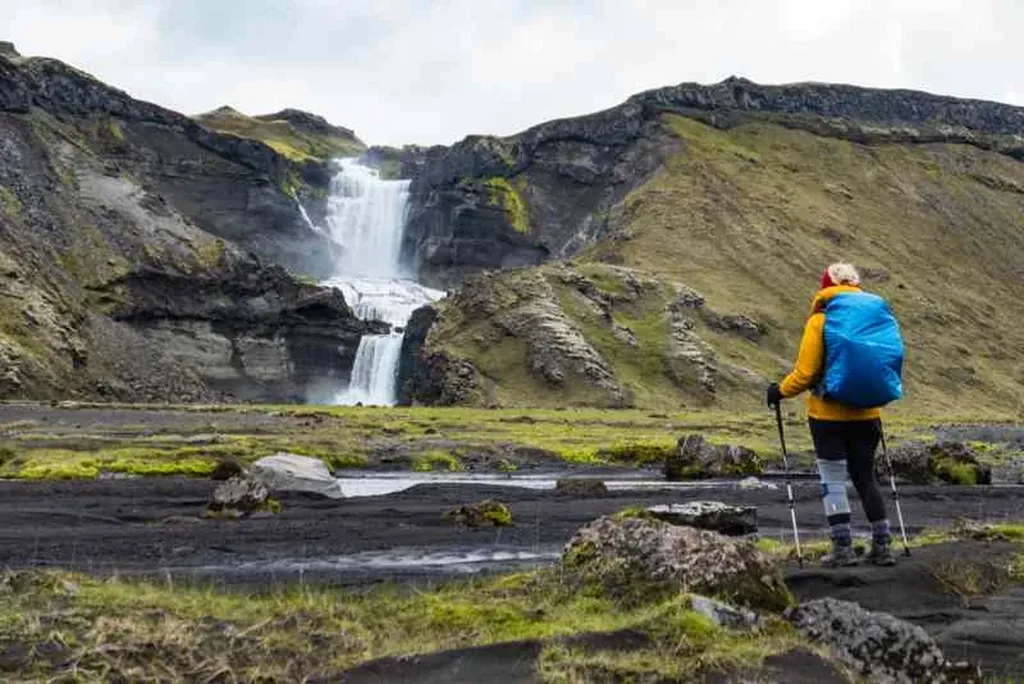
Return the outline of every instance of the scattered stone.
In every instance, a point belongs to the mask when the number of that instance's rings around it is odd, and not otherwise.
[[[269,492],[267,488],[260,480],[248,475],[239,475],[221,483],[214,491],[212,499],[207,508],[207,515],[214,517],[239,517],[267,508],[269,499]]]
[[[261,481],[273,492],[295,492],[315,494],[333,499],[344,498],[340,482],[336,479],[323,461],[314,458],[282,452],[260,459],[251,465],[251,473]]]
[[[609,492],[608,488],[603,480],[590,478],[560,478],[556,484],[556,491],[562,494],[580,497],[601,495]]]
[[[233,477],[242,475],[246,472],[244,466],[237,460],[233,458],[226,458],[219,460],[209,478],[215,481],[226,481]]]
[[[730,629],[748,629],[758,626],[759,618],[757,614],[750,610],[736,607],[714,599],[699,595],[690,596],[690,608],[712,620],[716,625]]]
[[[646,509],[653,517],[671,524],[693,527],[712,531],[731,536],[739,536],[757,532],[757,508],[753,506],[732,505],[716,501],[695,501],[678,504],[659,505]]]
[[[725,445],[714,445],[706,441],[702,435],[692,434],[679,439],[676,451],[666,458],[664,469],[666,480],[673,481],[717,477],[748,475],[760,476],[763,472],[763,464],[755,451],[741,446]]]
[[[874,682],[899,684],[917,682],[950,682],[951,666],[934,640],[920,627],[885,613],[867,611],[855,603],[826,598],[808,602],[786,612],[786,616],[801,632],[836,651],[840,658],[859,673]]]
[[[479,527],[489,525],[500,527],[510,526],[512,522],[512,516],[509,507],[504,503],[493,500],[485,500],[476,503],[460,506],[444,514],[443,519],[451,521],[469,527]]]
[[[738,487],[742,490],[756,490],[760,489],[777,490],[779,485],[761,480],[753,476],[745,478],[738,483]]]
[[[966,444],[959,442],[939,442],[931,444],[917,443],[906,443],[892,449],[889,454],[895,475],[912,483],[919,484],[931,484],[937,480],[960,485],[986,485],[992,482],[991,468],[981,463],[975,450]],[[876,469],[880,476],[888,477],[887,467],[884,458],[878,458]]]
[[[776,565],[750,542],[731,539],[709,531],[666,523],[641,510],[634,514],[603,517],[581,528],[569,542],[560,561],[563,571],[582,582],[599,582],[610,595],[628,602],[644,602],[661,593],[683,590],[717,595],[741,605],[772,610],[781,610],[792,605],[792,597],[783,581]]]

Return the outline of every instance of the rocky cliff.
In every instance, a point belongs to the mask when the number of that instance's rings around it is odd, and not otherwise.
[[[317,238],[301,219],[294,196],[301,189],[326,185],[325,164],[293,162],[262,142],[212,131],[185,116],[137,100],[55,60],[21,57],[11,48],[0,53],[0,398],[84,396],[126,400],[301,399],[307,382],[314,378],[347,376],[360,335],[369,327],[354,318],[339,293],[298,283],[277,264],[308,267]]]
[[[410,223],[405,245],[407,260],[417,265],[425,281],[453,285],[465,274],[481,270],[539,263],[549,258],[563,258],[582,251],[613,230],[617,218],[612,210],[629,192],[645,182],[678,148],[678,139],[664,125],[665,114],[678,114],[724,131],[756,121],[864,144],[903,143],[965,144],[1024,160],[1024,109],[996,103],[938,96],[916,91],[874,89],[819,83],[764,86],[736,77],[711,86],[689,83],[643,92],[614,108],[586,116],[548,122],[507,138],[471,136],[449,148],[430,148],[413,184]]]
[[[863,268],[867,285],[893,300],[908,341],[907,406],[918,410],[1016,412],[1024,401],[1024,335],[1016,322],[1024,313],[1024,108],[903,91],[887,91],[821,84],[762,86],[733,78],[712,87],[687,84],[643,93],[608,111],[544,124],[507,138],[471,137],[449,148],[428,150],[422,172],[414,177],[406,254],[427,281],[449,286],[465,283],[463,293],[440,304],[419,355],[423,372],[410,372],[409,401],[458,396],[460,402],[517,405],[539,403],[659,406],[756,407],[764,383],[781,375],[792,360],[820,268],[834,259],[851,260]],[[636,278],[658,283],[642,317],[617,298],[632,287],[607,268],[627,268]],[[566,294],[564,278],[536,265],[569,258],[592,284]],[[560,319],[576,332],[554,335],[553,321]],[[596,287],[598,303],[612,296],[608,310],[591,308]],[[673,292],[695,292],[693,307]],[[555,363],[557,348],[577,351]],[[482,270],[528,268],[478,276]]]

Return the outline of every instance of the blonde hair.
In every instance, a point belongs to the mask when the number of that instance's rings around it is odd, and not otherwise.
[[[856,286],[860,285],[860,275],[854,266],[848,263],[835,263],[828,266],[827,271],[830,279],[837,285],[849,285]]]

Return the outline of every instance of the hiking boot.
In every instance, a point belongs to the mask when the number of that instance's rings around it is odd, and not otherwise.
[[[891,542],[887,541],[873,541],[868,557],[869,562],[878,566],[890,567],[895,565],[896,561],[891,549]]]
[[[833,541],[831,552],[822,557],[820,562],[823,567],[834,568],[852,566],[858,564],[858,559],[852,544],[840,544]]]

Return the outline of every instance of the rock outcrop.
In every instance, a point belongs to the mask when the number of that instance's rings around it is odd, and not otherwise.
[[[561,561],[562,570],[578,581],[601,583],[611,595],[627,600],[649,600],[659,592],[683,590],[729,597],[737,604],[778,610],[787,607],[792,599],[775,566],[749,542],[736,541],[715,533],[690,527],[673,525],[641,514],[603,517],[581,528],[567,545]]]
[[[361,334],[381,326],[358,321],[337,292],[299,283],[271,261],[290,263],[283,245],[293,240],[311,253],[316,239],[301,220],[293,194],[304,177],[320,184],[322,169],[291,162],[261,142],[213,132],[184,116],[135,99],[55,60],[12,56],[0,56],[0,359],[0,398],[38,398],[74,396],[127,401],[302,400],[311,378],[346,378]]]
[[[553,265],[470,276],[455,295],[415,313],[407,329],[401,359],[399,381],[404,403],[467,403],[502,406],[512,404],[525,394],[536,405],[565,401],[613,407],[638,405],[641,401],[686,401],[702,406],[713,403],[728,390],[748,391],[763,384],[756,374],[721,360],[704,338],[711,335],[727,335],[749,341],[745,335],[712,330],[711,321],[741,316],[717,313],[694,290],[654,278],[638,270],[606,265]]]
[[[981,463],[976,452],[970,446],[960,442],[937,442],[932,444],[920,443],[906,443],[893,448],[889,454],[894,474],[898,477],[916,484],[929,484],[939,481],[961,485],[986,485],[992,483],[992,468]],[[888,477],[886,459],[879,458],[876,467],[879,477]]]
[[[660,505],[648,508],[646,512],[656,519],[675,525],[682,525],[716,532],[729,536],[741,536],[757,532],[757,508],[753,506],[727,504],[719,501],[691,501],[686,503]]]
[[[875,682],[895,684],[910,684],[914,682],[934,682],[971,681],[952,677],[954,670],[932,637],[922,628],[888,614],[867,611],[855,603],[828,598],[808,602],[788,612],[789,620],[804,634],[834,650],[846,664],[854,668],[857,673]]]
[[[763,472],[763,464],[755,451],[744,447],[732,445],[716,445],[709,443],[702,435],[692,434],[679,439],[676,451],[667,458],[663,468],[667,480],[674,481],[712,477],[758,476]]]

